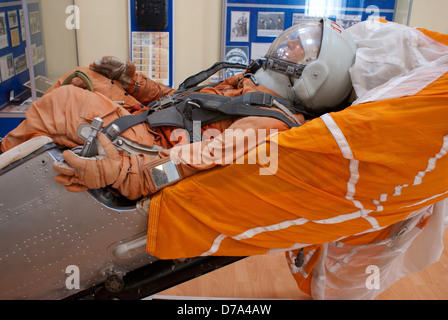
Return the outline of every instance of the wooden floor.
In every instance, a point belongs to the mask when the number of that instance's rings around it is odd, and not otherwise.
[[[250,257],[218,270],[159,293],[158,295],[171,296],[179,296],[187,298],[203,297],[237,299],[277,299],[310,300],[310,297],[303,293],[298,289],[286,263],[284,253],[271,255]],[[448,232],[446,232],[444,238],[445,249],[440,260],[419,273],[413,274],[397,282],[378,296],[376,300],[443,300],[448,299]]]

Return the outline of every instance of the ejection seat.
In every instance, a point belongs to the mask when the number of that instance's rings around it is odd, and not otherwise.
[[[149,205],[149,198],[131,202],[110,189],[92,190],[80,193],[69,192],[54,180],[56,173],[52,168],[54,161],[63,161],[61,147],[53,143],[51,138],[41,136],[30,140],[0,155],[0,300],[19,299],[138,299],[146,297],[240,259],[232,257],[221,257],[168,261],[161,260],[145,252],[148,215],[144,207]]]

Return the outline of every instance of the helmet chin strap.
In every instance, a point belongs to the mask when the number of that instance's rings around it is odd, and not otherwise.
[[[258,81],[258,83],[270,89],[275,92],[282,97],[286,99],[294,101],[292,98],[295,98],[295,93],[293,96],[292,92],[293,88],[293,84],[292,79],[286,75],[279,73],[269,69],[261,68],[254,74],[254,78]]]
[[[290,89],[289,91],[290,95],[288,95],[288,99],[292,101],[298,102],[299,98],[298,98],[294,89],[294,83],[296,79],[289,77],[290,85]]]

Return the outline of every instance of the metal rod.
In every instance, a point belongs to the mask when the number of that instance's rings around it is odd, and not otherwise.
[[[29,68],[30,81],[31,87],[31,93],[32,101],[36,101],[37,99],[36,89],[35,76],[33,59],[32,50],[31,36],[29,18],[28,7],[27,0],[21,0],[24,18],[24,23],[26,39],[26,56]]]
[[[407,26],[410,26],[411,14],[413,4],[413,0],[410,0],[409,8],[408,11]]]
[[[115,299],[122,300],[132,300],[141,299],[147,297],[208,273],[238,261],[246,257],[201,257],[194,258],[184,264],[179,264],[171,260],[160,260],[156,261],[151,264],[126,274],[123,279],[124,287],[122,291],[113,293],[108,291],[104,283],[93,287],[66,298],[65,300],[86,300],[90,299],[103,300]]]

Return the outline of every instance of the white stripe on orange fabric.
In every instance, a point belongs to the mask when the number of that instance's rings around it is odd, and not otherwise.
[[[402,207],[399,209],[408,208],[419,205],[432,200],[445,195],[448,194],[448,191],[445,192],[441,194],[435,195],[419,202],[414,204]]]
[[[354,199],[354,196],[356,192],[356,185],[359,180],[359,160],[355,160],[351,149],[343,133],[330,114],[324,114],[321,118],[333,136],[341,151],[344,158],[350,160],[349,171],[350,169],[350,176],[349,180],[347,184],[347,188],[346,199],[352,201],[356,208],[360,209],[362,214],[361,216],[365,219],[371,224],[373,228],[379,228],[379,224],[375,218],[368,216],[372,211],[365,210],[361,202]]]
[[[440,151],[433,157],[429,159],[427,167],[424,171],[420,171],[415,177],[412,186],[416,186],[421,184],[425,175],[435,170],[438,159],[439,160],[448,154],[448,136],[443,136],[443,143]],[[380,200],[374,200],[374,204],[377,205],[377,212],[383,211],[383,206],[380,205],[380,202],[386,202],[388,195],[386,194],[382,194]],[[402,207],[400,209],[404,208],[408,208],[425,203],[426,202],[432,200],[448,193],[448,191],[439,195],[434,196],[414,204]],[[410,186],[409,184],[402,184],[404,185],[399,185],[394,188],[394,194],[391,196],[399,196],[402,194],[402,190]]]
[[[331,114],[324,114],[321,118],[326,125],[329,130],[332,134],[336,141],[342,153],[344,158],[347,159],[351,160],[354,158],[350,147],[344,135],[334,120],[330,115]]]
[[[423,171],[419,172],[419,174],[415,177],[413,185],[417,185],[421,184],[423,179],[426,174],[434,170],[436,166],[437,160],[438,160],[445,156],[448,152],[448,136],[443,137],[443,144],[441,149],[439,153],[434,157],[429,159],[427,168]]]
[[[201,256],[208,256],[213,254],[217,252],[218,251],[222,241],[226,238],[227,238],[227,236],[223,234],[220,234],[214,241],[209,251],[203,253]]]
[[[428,160],[428,166],[424,171],[420,171],[415,177],[412,186],[416,186],[421,184],[425,175],[433,171],[436,167],[437,161],[439,160],[448,154],[448,136],[443,137],[443,144],[438,154]],[[395,191],[393,196],[400,196],[402,192],[402,189],[406,188],[410,186],[409,184],[400,185],[395,187]],[[406,208],[421,204],[434,198],[441,196],[442,195],[438,195],[422,201],[418,203],[411,205],[403,207],[401,208]]]
[[[238,235],[231,237],[233,239],[239,241],[251,238],[261,233],[278,231],[286,229],[292,226],[299,226],[309,222],[321,224],[336,224],[356,219],[361,217],[366,218],[375,218],[365,216],[366,210],[360,210],[349,214],[341,215],[327,219],[319,220],[309,220],[304,218],[300,218],[295,220],[285,221],[275,224],[268,226],[257,227],[246,231]],[[217,237],[216,237],[210,249],[202,254],[200,256],[207,256],[216,253],[219,249],[222,241],[229,236],[221,234]]]
[[[399,185],[394,188],[394,194],[391,196],[401,196],[403,189],[412,186],[416,186],[421,184],[425,175],[433,171],[436,167],[437,161],[441,159],[448,154],[448,136],[443,136],[443,143],[440,151],[433,157],[429,159],[427,167],[424,171],[420,171],[414,178],[414,181],[412,185],[407,184]],[[389,194],[382,194],[379,200],[375,200],[373,201],[377,208],[376,212],[380,212],[384,210],[383,205],[382,207],[381,202],[386,202]],[[422,204],[426,202],[447,194],[448,192],[446,192],[439,195],[434,196],[414,204],[402,207],[399,209],[408,208]]]
[[[231,238],[238,241],[249,239],[259,234],[266,232],[272,232],[282,230],[294,226],[299,226],[309,222],[324,224],[335,224],[359,218],[364,218],[372,225],[372,229],[362,233],[370,232],[382,229],[379,225],[378,221],[373,217],[368,215],[374,211],[364,209],[363,205],[352,197],[355,195],[356,190],[355,186],[359,179],[359,170],[358,172],[359,161],[353,159],[353,154],[342,132],[328,113],[321,117],[336,140],[344,157],[350,160],[350,178],[347,184],[347,191],[346,198],[354,203],[355,207],[361,210],[349,214],[341,215],[332,218],[320,220],[309,220],[304,218],[300,218],[296,220],[286,221],[268,226],[264,226],[253,228]],[[207,256],[216,253],[219,249],[222,242],[227,236],[221,233],[214,241],[210,249],[200,256]],[[444,145],[440,153],[433,158],[439,159],[448,153],[448,136],[444,138]],[[386,202],[389,194],[382,194],[379,201],[373,201],[377,206],[378,211],[382,211],[382,207],[379,202]],[[448,193],[447,192],[427,199],[415,204],[402,208],[407,208],[421,204]],[[409,187],[406,184],[401,186],[396,186],[394,196],[400,195],[402,188]],[[433,160],[429,160],[428,168],[425,172],[429,172],[433,170],[435,164]],[[294,247],[299,248],[307,245],[296,243]],[[271,249],[272,252],[284,249]],[[421,179],[425,175],[420,175]]]

